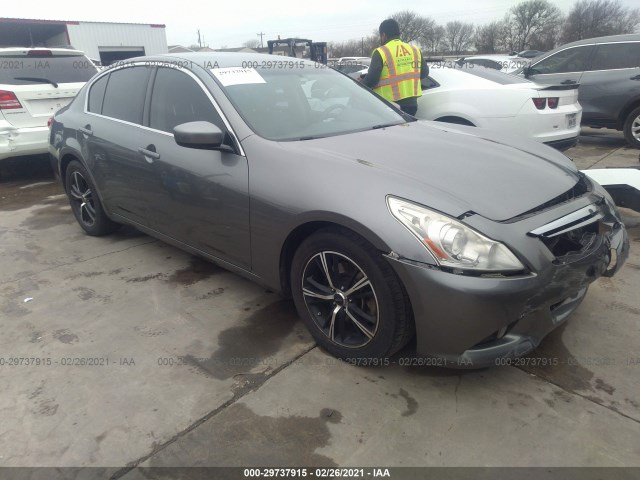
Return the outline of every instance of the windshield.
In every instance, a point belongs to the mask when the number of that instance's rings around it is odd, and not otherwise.
[[[0,60],[0,84],[19,85],[32,85],[40,83],[67,83],[86,82],[98,71],[91,61],[86,56],[45,56],[41,57],[18,55],[1,55]]]
[[[307,64],[297,63],[305,68],[219,68],[211,71],[248,125],[259,135],[270,140],[300,140],[323,137],[405,123],[404,117],[378,98],[375,94],[360,86],[351,79],[324,66],[317,67]]]

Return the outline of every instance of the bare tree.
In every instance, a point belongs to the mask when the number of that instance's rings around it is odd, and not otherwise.
[[[478,53],[492,54],[497,52],[500,47],[501,35],[503,27],[502,23],[499,21],[494,21],[490,23],[476,28],[475,43],[475,47]]]
[[[435,56],[442,53],[446,47],[446,39],[445,41],[446,32],[445,27],[436,24],[433,29],[427,31],[420,41],[420,45],[426,51],[423,52],[424,56],[432,55]]]
[[[410,43],[419,41],[427,32],[435,27],[435,21],[430,18],[422,16],[412,11],[406,10],[395,13],[390,17],[397,21],[400,27],[400,38],[405,42]]]
[[[352,39],[341,42],[330,42],[328,46],[329,56],[335,58],[350,56],[359,56],[369,57],[372,53],[379,45],[379,38],[376,34],[358,39]]]
[[[445,39],[449,52],[457,55],[466,50],[471,46],[473,38],[474,29],[474,25],[470,23],[465,23],[458,21],[454,21],[446,23],[445,32]]]
[[[242,44],[242,45],[247,48],[250,48],[255,49],[260,47],[260,41],[257,39],[251,39],[246,41]]]
[[[557,28],[563,21],[562,13],[557,7],[546,0],[530,0],[520,3],[513,7],[507,15],[505,19],[505,26],[504,33],[508,34],[505,39],[509,46],[518,51],[523,50],[531,45],[533,39],[542,37],[546,31]]]
[[[562,39],[564,43],[587,38],[610,35],[632,33],[640,23],[640,10],[623,6],[619,0],[582,0],[575,3],[568,15],[564,24]]]

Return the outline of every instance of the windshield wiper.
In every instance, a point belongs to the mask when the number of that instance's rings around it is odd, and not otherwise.
[[[56,88],[58,88],[58,84],[55,82],[46,78],[34,77],[14,77],[15,80],[21,80],[37,82],[43,82],[48,83],[52,85]]]
[[[309,136],[305,136],[297,138],[298,141],[312,140],[315,139],[326,138],[327,135],[313,135]]]
[[[400,123],[391,123],[389,124],[382,124],[371,127],[371,130],[379,129],[384,128],[400,125],[402,124]]]

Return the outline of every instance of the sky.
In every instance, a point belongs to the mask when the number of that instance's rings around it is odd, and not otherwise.
[[[60,3],[36,0],[37,8],[30,2],[3,2],[2,17],[56,20],[66,20],[165,24],[168,45],[191,45],[197,43],[197,31],[200,30],[205,42],[212,48],[233,47],[240,46],[246,41],[261,38],[256,34],[264,32],[264,45],[268,39],[295,37],[307,38],[316,41],[341,41],[370,35],[384,18],[400,10],[411,10],[434,19],[441,24],[455,20],[482,24],[501,19],[510,8],[519,2],[515,0],[452,0],[436,2],[421,0],[406,0],[402,3],[379,0],[324,0],[316,2],[286,0],[270,1],[266,0],[208,1],[199,0],[177,1],[163,3],[156,1],[109,0],[105,9],[99,3],[82,0],[64,0],[64,8],[60,8]],[[566,14],[576,0],[552,0]],[[638,7],[638,0],[620,0],[627,7]],[[89,8],[94,5],[101,7],[94,10]]]

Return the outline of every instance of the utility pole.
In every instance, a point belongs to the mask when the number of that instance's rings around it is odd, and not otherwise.
[[[261,33],[257,33],[257,37],[258,35],[260,38],[261,49],[262,48],[264,48],[263,41],[263,36],[266,34],[263,32],[259,32]]]
[[[361,56],[363,57],[365,56],[364,51],[364,37],[362,37],[361,42]]]

